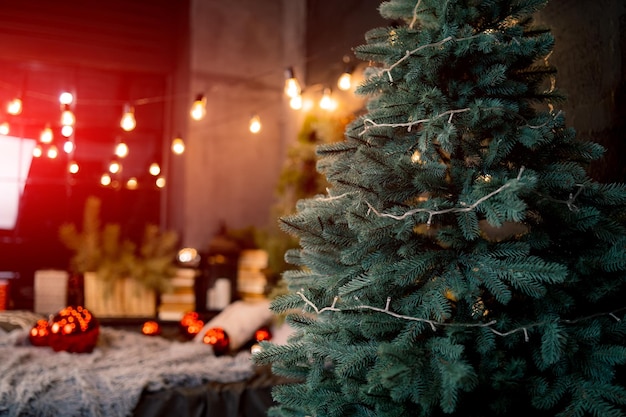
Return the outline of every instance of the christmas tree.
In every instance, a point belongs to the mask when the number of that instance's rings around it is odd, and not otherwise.
[[[626,302],[626,185],[596,183],[585,171],[590,161],[600,159],[604,150],[595,143],[579,140],[557,105],[562,97],[549,83],[556,70],[546,61],[555,43],[549,29],[533,27],[532,17],[547,0],[394,0],[381,3],[379,11],[395,25],[368,31],[365,44],[355,49],[359,58],[381,64],[372,68],[357,92],[368,96],[368,112],[347,126],[344,141],[319,147],[318,169],[331,185],[325,194],[298,202],[296,213],[281,219],[282,228],[300,239],[300,248],[286,252],[286,259],[298,268],[284,273],[290,292],[272,303],[275,312],[287,312],[294,334],[287,345],[266,344],[255,360],[272,365],[275,373],[294,379],[294,383],[275,387],[273,415],[288,416],[604,416],[626,416]]]

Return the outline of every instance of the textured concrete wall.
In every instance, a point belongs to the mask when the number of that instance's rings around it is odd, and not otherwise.
[[[207,115],[202,121],[190,121],[186,127],[186,152],[181,159],[174,162],[175,172],[173,198],[169,200],[169,217],[172,227],[182,230],[183,244],[205,249],[222,224],[235,229],[251,226],[263,227],[271,221],[270,210],[275,198],[275,187],[289,138],[295,136],[283,95],[284,67],[297,59],[297,53],[302,53],[303,7],[304,1],[268,0],[261,2],[253,0],[234,0],[230,2],[196,0],[191,2],[190,15],[190,28],[189,83],[187,93],[190,102],[196,94],[203,93],[207,98]],[[253,136],[248,129],[248,121],[254,113],[262,118],[263,128],[259,134]]]

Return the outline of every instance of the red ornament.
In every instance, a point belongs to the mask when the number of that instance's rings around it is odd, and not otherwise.
[[[50,330],[48,321],[44,319],[39,319],[30,331],[29,335],[29,339],[32,345],[37,346],[49,346],[49,336]]]
[[[230,340],[228,335],[221,327],[218,327],[207,330],[202,339],[205,344],[212,346],[215,354],[217,356],[227,353],[229,349]]]
[[[92,352],[97,342],[100,328],[99,323],[93,315],[85,308],[81,306],[76,307],[68,306],[55,315],[49,324],[49,345],[56,351],[65,351],[73,353],[88,353]]]
[[[189,338],[192,338],[198,334],[202,329],[205,323],[199,318],[199,314],[196,312],[186,312],[183,316],[180,322],[181,329],[184,335]]]
[[[272,335],[268,327],[260,327],[255,333],[255,340],[258,342],[271,340],[272,336]]]
[[[161,334],[161,329],[159,324],[155,321],[147,321],[143,324],[142,329],[142,334],[150,336],[156,336]]]

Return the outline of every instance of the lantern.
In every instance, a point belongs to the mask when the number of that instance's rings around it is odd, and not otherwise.
[[[49,323],[49,345],[56,351],[65,351],[73,353],[88,353],[92,352],[97,342],[100,328],[99,323],[95,317],[85,308],[81,306],[74,307],[69,305],[58,312]]]
[[[204,335],[202,341],[206,344],[212,346],[215,354],[217,356],[227,353],[229,349],[230,341],[228,334],[220,327],[208,329]]]
[[[49,346],[49,325],[48,321],[44,319],[39,319],[36,323],[31,329],[29,333],[29,339],[32,345],[37,346]]]

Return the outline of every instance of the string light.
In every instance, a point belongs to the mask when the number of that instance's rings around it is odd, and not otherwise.
[[[72,94],[68,92],[62,92],[59,97],[59,101],[61,104],[62,105],[68,105],[68,106],[73,103],[74,98]]]
[[[69,125],[64,125],[66,126],[62,126],[61,131],[62,136],[68,138],[73,135],[74,130],[73,126]]]
[[[346,55],[343,57],[343,61],[346,66],[344,71],[339,78],[337,82],[338,88],[343,91],[349,91],[352,87],[352,74],[354,70],[354,66],[350,64],[350,57]]]
[[[121,172],[122,167],[118,160],[114,160],[112,161],[111,161],[108,168],[110,173],[115,174]]]
[[[100,180],[101,185],[106,186],[110,185],[112,181],[112,179],[110,175],[107,173],[103,173]]]
[[[43,154],[43,150],[40,144],[37,144],[33,149],[32,153],[33,157],[38,158],[40,158]]]
[[[11,115],[17,115],[21,114],[22,110],[22,100],[19,98],[15,98],[9,102],[7,106],[7,112]]]
[[[158,176],[159,175],[161,171],[160,167],[158,163],[154,162],[149,167],[149,173],[154,176]]]
[[[58,150],[56,146],[54,145],[52,145],[48,148],[47,153],[47,157],[51,159],[56,159],[58,155]]]
[[[401,215],[396,215],[378,212],[369,202],[366,202],[370,210],[380,217],[385,217],[392,218],[396,220],[402,220],[417,213],[423,212],[428,213],[429,217],[426,225],[431,225],[433,216],[449,213],[456,213],[472,211],[480,204],[498,194],[507,188],[513,185],[514,181],[509,181],[494,191],[482,197],[472,204],[467,207],[464,202],[460,203],[465,207],[453,207],[448,209],[434,210],[423,208],[418,208],[408,211]],[[519,181],[525,168],[521,167],[515,181]]]
[[[77,162],[73,161],[69,164],[68,171],[73,174],[79,173],[78,172],[79,170],[79,166]]]
[[[63,145],[63,149],[66,154],[69,154],[73,152],[75,148],[75,146],[74,142],[70,140],[66,140]]]
[[[134,108],[127,104],[124,108],[124,113],[120,122],[121,128],[125,131],[132,131],[136,126],[136,122],[134,114]]]
[[[43,129],[40,135],[40,142],[46,144],[48,144],[52,142],[53,138],[53,134],[52,130],[48,125],[47,127]]]
[[[249,129],[251,133],[256,134],[260,132],[262,126],[261,123],[260,119],[258,115],[253,115],[250,120],[249,125]]]
[[[301,94],[301,88],[299,83],[295,76],[293,67],[290,67],[285,70],[285,79],[284,92],[288,97],[293,98]]]
[[[5,136],[9,134],[10,130],[10,126],[8,122],[4,122],[0,124],[0,134]]]
[[[290,102],[290,107],[295,110],[299,110],[303,108],[303,100],[302,95],[299,94],[294,97],[291,98],[289,104]]]
[[[179,134],[176,138],[174,138],[171,144],[171,149],[173,153],[179,155],[185,152],[185,145],[183,139],[182,139]]]
[[[319,107],[324,110],[331,111],[336,109],[338,105],[336,101],[332,97],[332,90],[329,88],[325,88],[323,92],[323,96],[320,100]]]
[[[126,143],[122,141],[121,141],[116,145],[114,153],[117,157],[121,158],[125,158],[128,154],[129,153],[129,149]]]
[[[64,104],[61,116],[61,125],[66,126],[74,126],[75,122],[75,117],[68,104]]]
[[[196,97],[193,103],[190,111],[190,115],[193,120],[200,120],[204,118],[206,114],[206,98],[201,94]]]
[[[444,322],[396,313],[390,310],[391,297],[387,297],[385,307],[383,308],[367,305],[361,305],[353,306],[343,309],[336,307],[338,297],[334,298],[333,302],[330,307],[319,308],[300,291],[295,293],[300,296],[306,305],[310,306],[318,315],[326,311],[335,312],[362,310],[369,310],[385,314],[402,320],[423,322],[430,325],[432,331],[436,331],[438,327],[486,328],[495,334],[503,337],[511,335],[518,332],[524,332],[525,342],[529,341],[528,329],[556,322],[554,321],[548,321],[532,323],[503,332],[496,330],[493,326],[498,323],[496,319],[483,323],[464,323]],[[621,319],[615,314],[625,310],[626,307],[624,307],[610,312],[597,313],[592,315],[570,320],[566,319],[555,320],[567,324],[574,324],[579,322],[606,315],[611,317],[620,323]]]
[[[164,177],[158,177],[155,182],[156,186],[159,188],[164,188],[166,184],[166,181]]]
[[[128,179],[126,183],[126,188],[130,190],[134,190],[137,189],[138,185],[138,182],[136,177],[132,177]]]

